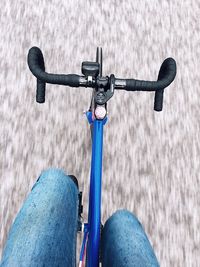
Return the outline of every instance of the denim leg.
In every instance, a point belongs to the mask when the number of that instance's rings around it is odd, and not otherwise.
[[[63,266],[74,267],[76,258],[76,240],[78,213],[78,189],[74,182],[61,170],[57,169],[50,169],[43,172],[35,184],[15,220],[10,230],[9,234],[3,254],[2,261],[0,265],[2,267],[8,266],[11,267],[46,267],[65,267]]]
[[[125,210],[119,210],[110,217],[107,221],[104,227],[102,234],[102,251],[102,263],[103,267],[158,267],[159,265],[153,250],[147,237],[142,226],[136,217],[131,213]]]

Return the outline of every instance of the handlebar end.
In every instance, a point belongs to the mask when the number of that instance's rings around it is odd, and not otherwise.
[[[161,90],[157,90],[155,93],[154,104],[154,110],[158,112],[162,111],[163,107],[163,99],[164,89],[159,89]]]
[[[45,95],[46,87],[46,83],[41,81],[42,80],[37,79],[37,83],[36,98],[36,102],[39,103],[44,103],[45,101]]]

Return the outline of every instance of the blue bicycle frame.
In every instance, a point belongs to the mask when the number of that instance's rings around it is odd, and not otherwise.
[[[98,267],[99,265],[100,236],[101,226],[101,193],[102,171],[102,166],[103,144],[103,127],[107,121],[107,116],[102,120],[92,119],[92,112],[88,111],[86,114],[89,124],[92,124],[93,129],[92,134],[92,156],[91,163],[90,182],[89,201],[88,224],[84,224],[84,230],[85,234],[84,236],[82,249],[81,253],[83,254],[84,246],[87,246],[87,252],[86,267]],[[86,245],[86,235],[88,235],[88,241]]]

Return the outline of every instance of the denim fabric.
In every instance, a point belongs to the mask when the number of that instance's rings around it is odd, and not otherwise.
[[[69,176],[65,175],[62,170],[52,169],[43,172],[35,184],[15,220],[11,228],[2,257],[1,267],[74,267],[76,258],[76,238],[78,214],[78,188]],[[138,267],[159,266],[151,246],[140,223],[134,215],[127,211],[123,210],[117,212],[107,220],[102,233],[102,247],[101,245],[103,267]]]
[[[133,214],[128,211],[124,210],[119,210],[110,217],[107,221],[104,227],[102,234],[102,245],[101,249],[102,253],[102,266],[106,267],[158,267],[159,265],[155,255],[146,235],[139,221]]]
[[[78,191],[77,187],[74,183],[62,170],[52,169],[43,172],[36,183],[33,187],[22,208],[16,218],[11,228],[3,254],[2,261],[0,266],[3,267],[7,266],[12,267],[29,267],[46,266],[48,267],[75,266],[76,242],[78,211]]]

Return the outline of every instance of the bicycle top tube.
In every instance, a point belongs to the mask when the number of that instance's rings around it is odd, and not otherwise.
[[[38,47],[33,47],[29,50],[28,57],[28,64],[30,69],[33,74],[37,79],[37,88],[36,101],[40,103],[45,103],[45,89],[46,83],[65,85],[73,87],[85,87],[94,88],[94,96],[95,104],[100,105],[105,105],[109,99],[113,96],[115,89],[119,90],[136,91],[155,91],[154,106],[154,110],[161,111],[163,106],[163,97],[164,89],[171,84],[174,79],[176,75],[176,61],[172,58],[168,58],[164,60],[160,68],[157,81],[148,81],[132,79],[126,79],[116,78],[113,73],[109,76],[102,76],[102,52],[101,48],[97,48],[97,53],[95,62],[86,61],[82,63],[82,75],[72,74],[54,74],[45,72],[45,67],[43,55],[41,51]],[[98,60],[101,60],[101,64],[99,64]]]

